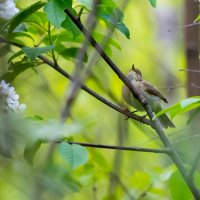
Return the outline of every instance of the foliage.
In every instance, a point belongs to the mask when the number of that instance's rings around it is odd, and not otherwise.
[[[8,68],[0,73],[0,79],[16,85],[21,93],[25,93],[28,110],[25,114],[19,113],[0,113],[0,160],[2,164],[0,171],[1,178],[0,183],[4,192],[0,195],[0,199],[52,199],[91,199],[91,192],[94,199],[170,199],[192,199],[192,194],[179,172],[174,166],[173,162],[163,159],[163,155],[146,155],[135,152],[127,153],[119,151],[88,148],[72,142],[77,140],[81,141],[101,144],[101,142],[120,145],[141,146],[151,140],[145,147],[158,149],[163,148],[159,140],[151,129],[138,123],[129,123],[129,131],[126,126],[129,122],[119,117],[120,121],[116,120],[116,113],[111,112],[93,101],[85,94],[80,93],[67,121],[63,122],[60,112],[64,110],[66,100],[61,101],[66,85],[66,78],[73,79],[78,74],[71,72],[78,67],[86,73],[90,66],[95,66],[85,83],[87,86],[80,86],[88,92],[87,88],[93,87],[102,100],[101,93],[121,106],[119,95],[119,89],[121,82],[108,70],[104,68],[105,63],[102,63],[97,54],[86,41],[84,35],[77,26],[63,10],[68,9],[78,21],[86,27],[90,27],[90,22],[87,18],[94,9],[93,1],[89,0],[66,1],[62,0],[49,0],[45,2],[31,2],[28,7],[21,9],[19,13],[12,18],[1,23],[0,34],[0,42],[9,44]],[[120,70],[122,65],[129,65],[123,52],[127,55],[131,52],[127,44],[133,36],[133,41],[137,40],[134,34],[143,26],[136,20],[130,23],[137,25],[133,32],[121,5],[118,1],[110,0],[101,0],[97,6],[95,16],[96,21],[91,35],[103,49],[107,55],[118,60]],[[190,117],[189,123],[199,111],[200,103],[200,97],[196,96],[182,100],[157,114],[157,117],[168,112],[172,118],[195,108],[196,112]],[[149,62],[156,55],[150,54],[157,48],[151,43],[148,51],[147,44],[143,44],[144,48],[136,51],[135,57],[141,53],[140,60],[145,60],[143,56],[144,49],[150,57],[147,62],[150,66],[154,65]],[[138,1],[142,6],[147,4],[143,11],[157,7],[157,0],[148,1]],[[143,37],[147,37],[148,44],[149,30],[154,28],[149,26],[144,29]],[[194,180],[199,179],[199,173],[194,173]],[[12,195],[5,192],[11,188],[14,191]],[[137,14],[137,9],[130,13]],[[152,16],[144,17],[149,20]],[[66,92],[69,97],[71,91]],[[26,192],[21,192],[17,188],[21,189]],[[0,46],[3,51],[5,46]],[[199,21],[199,15],[195,21]]]
[[[200,97],[198,96],[194,97],[192,97],[185,99],[184,99],[168,108],[167,109],[163,109],[163,110],[156,114],[156,118],[157,117],[165,113],[169,113],[172,119],[173,118],[176,116],[176,115],[191,111],[191,110],[195,109],[196,112],[191,116],[190,120],[197,114],[198,114],[200,106]]]

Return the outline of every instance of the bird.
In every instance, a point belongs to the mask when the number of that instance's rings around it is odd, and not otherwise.
[[[156,114],[162,110],[163,109],[162,102],[168,103],[167,99],[150,83],[143,79],[143,77],[141,72],[138,68],[137,70],[133,64],[132,67],[128,72],[126,75],[127,77],[131,82],[140,94],[144,96],[151,108],[154,113]],[[137,109],[137,111],[141,111],[141,112],[145,111],[144,107],[143,106],[139,100],[133,96],[129,88],[124,84],[122,88],[122,95],[127,104]],[[169,127],[171,128],[175,128],[175,126],[173,123],[166,114],[164,114],[160,116],[159,115],[158,119],[163,128],[165,128],[165,129]]]

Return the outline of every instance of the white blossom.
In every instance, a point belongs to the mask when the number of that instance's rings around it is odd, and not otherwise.
[[[16,93],[15,89],[3,80],[0,83],[0,112],[21,112],[25,110],[26,109],[26,105],[24,104],[20,104],[18,100],[19,100],[19,95],[17,94]]]
[[[5,20],[9,19],[15,15],[15,14],[19,12],[19,9],[17,8],[16,7],[14,0],[0,0],[0,19],[4,19]]]

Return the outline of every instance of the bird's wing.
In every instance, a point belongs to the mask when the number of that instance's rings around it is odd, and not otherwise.
[[[143,84],[144,88],[148,93],[153,95],[156,96],[160,97],[164,102],[168,103],[167,99],[155,88],[149,83],[145,81],[143,81]]]

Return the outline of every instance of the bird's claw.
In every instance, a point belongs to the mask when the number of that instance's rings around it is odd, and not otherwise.
[[[124,110],[124,114],[126,115],[125,120],[128,120],[129,118],[128,114],[131,114],[129,113],[133,114],[137,112],[138,112],[138,110],[132,111],[132,112],[126,108]]]
[[[140,116],[140,120],[142,121],[144,119],[149,115],[146,114],[142,116]]]

